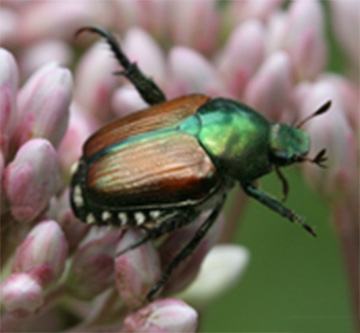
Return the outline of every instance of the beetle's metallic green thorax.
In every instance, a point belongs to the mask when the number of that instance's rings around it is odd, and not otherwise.
[[[271,165],[269,159],[269,122],[262,116],[245,105],[231,100],[219,98],[211,101],[203,105],[196,114],[185,120],[181,126],[181,129],[197,136],[199,142],[212,159],[217,168],[222,177],[230,177],[241,182],[246,181],[251,181],[267,173],[271,170]]]

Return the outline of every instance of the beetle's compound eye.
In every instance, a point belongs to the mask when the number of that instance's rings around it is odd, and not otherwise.
[[[310,146],[310,141],[309,137],[307,133],[301,130],[291,126],[284,124],[279,123],[275,123],[271,126],[270,135],[270,157],[273,163],[280,166],[285,166],[293,163],[299,161],[299,157],[307,156]]]

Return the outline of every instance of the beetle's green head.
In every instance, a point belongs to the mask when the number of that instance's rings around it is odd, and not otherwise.
[[[310,147],[310,139],[308,135],[305,131],[289,125],[280,123],[274,123],[271,125],[270,136],[270,158],[272,162],[276,165],[281,166],[286,166],[298,162],[305,160],[305,156],[308,154]]]

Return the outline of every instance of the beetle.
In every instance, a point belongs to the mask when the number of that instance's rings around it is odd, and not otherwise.
[[[139,69],[136,63],[131,63],[112,34],[104,28],[93,26],[80,29],[77,34],[87,31],[98,34],[105,38],[123,69],[120,73],[132,82],[142,98],[150,107],[110,123],[93,134],[84,144],[83,154],[73,175],[71,183],[70,200],[73,211],[80,220],[90,224],[140,228],[145,230],[144,236],[126,249],[122,253],[193,222],[205,210],[212,210],[186,247],[172,261],[160,280],[149,292],[148,299],[152,298],[168,279],[173,269],[194,250],[219,215],[228,192],[237,182],[247,194],[292,222],[297,222],[315,237],[315,232],[301,217],[277,200],[256,187],[255,181],[275,169],[282,183],[285,197],[289,187],[279,168],[300,162],[309,161],[323,167],[326,159],[324,148],[312,159],[308,157],[310,142],[309,135],[299,128],[309,119],[330,109],[330,101],[321,106],[316,112],[295,126],[270,121],[247,105],[225,98],[212,98],[199,94],[184,96],[168,101],[159,87]]]

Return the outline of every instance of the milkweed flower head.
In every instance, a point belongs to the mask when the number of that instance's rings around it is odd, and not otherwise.
[[[198,326],[199,310],[218,297],[242,275],[249,260],[249,251],[238,246],[216,245],[220,235],[237,222],[238,217],[226,222],[222,215],[193,254],[175,270],[172,277],[154,301],[146,304],[145,297],[168,264],[202,222],[203,218],[154,243],[150,242],[120,255],[119,251],[141,236],[141,231],[93,227],[81,223],[72,213],[68,200],[71,167],[81,156],[83,143],[98,127],[111,120],[148,106],[133,87],[120,75],[112,75],[121,70],[105,43],[85,34],[73,39],[74,32],[84,26],[97,24],[118,33],[120,42],[126,54],[161,87],[168,99],[195,92],[241,100],[257,109],[272,121],[294,122],[310,114],[326,101],[332,100],[331,117],[322,116],[306,124],[316,151],[326,147],[331,157],[327,171],[318,172],[313,166],[304,164],[304,173],[316,190],[337,207],[333,215],[341,238],[356,247],[356,238],[348,238],[344,231],[355,234],[358,227],[355,216],[358,163],[358,132],[359,83],[353,73],[359,70],[354,30],[359,21],[351,1],[332,1],[330,7],[330,25],[349,60],[344,71],[347,75],[331,72],[326,64],[331,56],[325,34],[325,17],[323,8],[318,1],[232,1],[221,3],[214,0],[204,1],[117,0],[96,2],[91,7],[85,2],[5,1],[0,15],[0,36],[6,49],[0,49],[0,153],[2,240],[2,277],[1,294],[4,311],[3,327],[6,331],[31,329],[29,318],[40,318],[51,308],[59,319],[56,329],[48,320],[41,321],[42,329],[69,330],[59,305],[59,300],[72,300],[67,310],[75,316],[82,331],[94,330],[180,332],[195,332]]]

